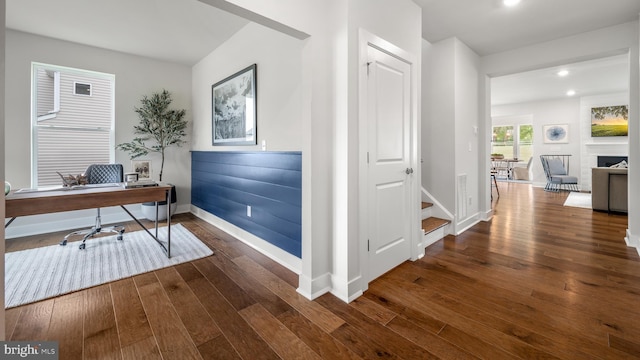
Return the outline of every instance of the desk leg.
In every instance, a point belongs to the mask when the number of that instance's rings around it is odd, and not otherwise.
[[[167,254],[167,257],[170,257],[169,251],[167,247],[160,241],[157,235],[157,216],[156,219],[156,235],[152,234],[131,212],[122,205],[121,204],[121,208],[136,222],[137,222],[140,227],[160,245]],[[169,247],[170,245],[170,228],[167,229],[168,238],[167,243]],[[170,224],[170,222],[167,223]]]
[[[167,257],[170,258],[171,244],[171,210],[172,196],[172,192],[170,188],[167,192],[166,211],[167,209]]]

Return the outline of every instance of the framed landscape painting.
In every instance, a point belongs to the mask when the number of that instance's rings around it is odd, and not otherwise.
[[[619,105],[617,106],[608,106],[591,108],[591,136],[594,137],[622,136],[628,136],[628,105]]]
[[[226,78],[212,86],[212,131],[213,145],[257,145],[257,65],[254,64]]]

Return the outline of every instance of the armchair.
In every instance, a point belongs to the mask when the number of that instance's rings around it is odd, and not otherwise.
[[[541,162],[547,179],[547,183],[545,187],[545,191],[554,191],[556,192],[561,190],[578,191],[578,187],[577,185],[578,181],[577,177],[568,175],[569,173],[569,157],[572,155],[540,155]]]
[[[84,175],[86,176],[88,184],[118,183],[123,181],[123,166],[120,164],[93,164],[88,167]],[[118,234],[117,240],[122,240],[125,229],[122,225],[116,225],[106,228],[102,228],[101,221],[100,208],[97,208],[97,214],[94,227],[83,230],[75,231],[65,236],[64,240],[59,244],[62,246],[66,245],[70,237],[77,236],[83,236],[83,240],[79,247],[81,250],[86,248],[86,240],[100,233],[109,232]]]

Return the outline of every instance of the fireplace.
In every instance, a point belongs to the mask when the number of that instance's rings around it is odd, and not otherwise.
[[[597,166],[600,167],[609,167],[613,165],[617,164],[624,160],[624,161],[628,162],[628,157],[626,156],[597,156]]]

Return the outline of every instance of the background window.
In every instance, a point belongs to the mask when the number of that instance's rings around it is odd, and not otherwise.
[[[66,175],[70,174],[75,175],[83,173],[88,165],[95,163],[111,163],[115,160],[114,127],[114,75],[45,64],[34,63],[32,67],[34,83],[32,89],[34,104],[32,124],[32,165],[32,187],[38,187],[61,184],[61,180],[57,172]],[[90,84],[89,88],[85,88],[85,94],[90,96],[78,96],[78,84]],[[59,103],[56,109],[55,103]]]

